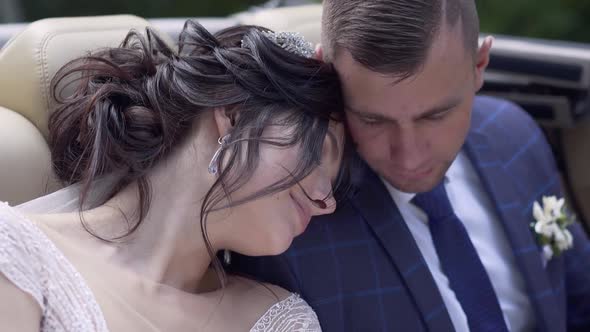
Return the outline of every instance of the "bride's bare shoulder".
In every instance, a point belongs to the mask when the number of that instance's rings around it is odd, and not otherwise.
[[[14,331],[20,331],[27,332],[32,331],[39,332],[42,315],[40,306],[32,296],[19,288],[0,272],[0,325],[7,330]]]
[[[22,280],[29,280],[30,275],[27,264],[13,264],[20,254],[28,252],[26,240],[28,232],[26,227],[22,227],[22,219],[16,211],[6,203],[0,202],[0,260],[9,264],[2,264],[0,267],[0,324],[3,328],[10,327],[5,330],[16,331],[39,331],[42,311],[38,301],[30,294],[17,285],[19,280],[23,281],[22,284],[27,284]],[[7,278],[12,275],[12,279]],[[33,291],[34,286],[31,286]]]
[[[233,276],[229,278],[228,290],[232,292],[236,296],[244,298],[259,304],[264,307],[268,307],[289,297],[292,293],[281,287],[272,284],[266,283],[243,277]]]

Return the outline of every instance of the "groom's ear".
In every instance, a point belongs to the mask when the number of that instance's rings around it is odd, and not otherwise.
[[[235,112],[222,107],[219,107],[214,109],[214,118],[221,138],[231,131],[235,124],[235,116],[236,116]]]
[[[321,43],[318,43],[315,47],[315,58],[318,60],[323,61],[323,49]]]
[[[483,41],[480,47],[478,48],[475,61],[475,92],[479,91],[482,87],[484,82],[484,73],[489,63],[490,59],[490,54],[494,38],[491,36],[487,36]]]

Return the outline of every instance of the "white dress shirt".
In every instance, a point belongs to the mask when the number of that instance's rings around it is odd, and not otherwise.
[[[533,329],[535,324],[533,310],[527,295],[524,281],[518,268],[507,238],[490,198],[484,189],[478,175],[466,155],[461,151],[448,170],[445,179],[445,187],[454,212],[463,223],[478,254],[490,278],[500,304],[505,320],[510,331],[528,331]],[[431,237],[426,214],[410,202],[416,194],[404,193],[394,188],[383,179],[385,184],[415,240],[439,289],[455,329],[460,332],[469,330],[466,316],[449,284],[447,277],[443,272]]]

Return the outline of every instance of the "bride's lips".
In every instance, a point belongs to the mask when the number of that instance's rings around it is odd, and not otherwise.
[[[299,216],[298,220],[299,220],[301,227],[300,233],[301,232],[303,232],[309,223],[309,222],[311,218],[311,214],[307,205],[304,204],[299,198],[294,195],[290,193],[290,197],[291,197],[298,212]]]

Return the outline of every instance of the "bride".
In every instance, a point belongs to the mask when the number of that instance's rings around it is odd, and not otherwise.
[[[316,315],[303,299],[280,288],[236,275],[225,275],[216,253],[223,253],[225,264],[231,264],[231,251],[247,255],[275,255],[287,250],[294,237],[303,232],[311,217],[335,211],[334,186],[347,178],[340,164],[350,148],[343,134],[341,93],[337,76],[330,66],[312,58],[313,50],[297,34],[275,33],[259,27],[233,27],[212,35],[197,23],[188,20],[180,37],[178,52],[172,50],[149,30],[146,35],[131,31],[120,47],[101,50],[65,65],[56,76],[52,89],[58,106],[50,119],[50,146],[55,173],[69,188],[14,208],[0,203],[0,326],[8,331],[321,331]]]

